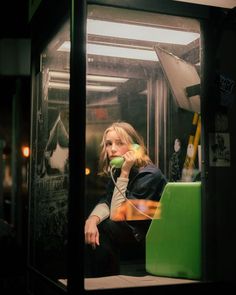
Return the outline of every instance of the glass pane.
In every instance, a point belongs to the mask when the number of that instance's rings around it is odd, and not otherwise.
[[[60,51],[60,46],[65,40],[69,40],[70,33],[69,28],[69,23],[65,23],[40,54],[40,69],[35,78],[35,84],[33,106],[32,131],[31,187],[30,210],[30,230],[29,234],[30,240],[30,265],[38,271],[45,275],[50,279],[57,280],[66,277],[66,269],[67,257],[66,253],[67,237],[67,223],[68,189],[69,177],[68,173],[69,131],[69,52]]]
[[[164,212],[161,200],[168,183],[193,183],[200,179],[200,77],[200,29],[198,21],[187,18],[130,10],[90,5],[88,8],[87,23],[87,89],[86,104],[87,108],[86,137],[86,205],[85,240],[86,244],[85,257],[85,289],[111,288],[165,284],[173,284],[177,282],[189,282],[196,277],[186,275],[190,271],[173,273],[168,280],[161,276],[150,269],[146,232],[154,227],[153,222],[163,217]],[[119,124],[107,130],[113,122],[128,122],[143,139],[142,143],[132,131],[127,138],[127,128]],[[198,218],[199,208],[194,204],[193,208]],[[148,152],[144,160],[143,142]],[[196,246],[200,240],[193,232],[192,236],[197,239]],[[152,163],[146,161],[148,156]],[[153,171],[157,171],[158,178]],[[196,224],[200,224],[200,218]],[[103,175],[104,169],[107,174]]]

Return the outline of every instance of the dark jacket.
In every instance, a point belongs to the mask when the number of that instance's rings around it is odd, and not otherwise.
[[[148,166],[140,168],[133,167],[130,173],[129,177],[129,181],[126,192],[126,197],[129,199],[143,199],[148,200],[159,201],[161,197],[162,192],[167,182],[166,178],[163,174],[160,169],[153,164],[146,165]],[[128,221],[127,224],[132,228],[134,235],[137,240],[142,240],[145,235],[151,220],[143,221]],[[106,203],[110,208],[113,193],[114,189],[114,184],[111,178],[108,184],[107,188],[107,192],[105,196],[98,202],[100,203]],[[114,177],[115,181],[120,174],[120,169],[117,169],[114,173]]]
[[[136,167],[132,168],[131,173],[130,171],[129,181],[126,192],[126,197],[129,199],[141,199],[159,201],[161,196],[161,194],[167,181],[165,177],[159,168],[152,164],[146,166],[138,169]],[[110,207],[112,197],[114,189],[114,184],[111,178],[108,184],[107,188],[107,192],[105,196],[98,202],[100,203],[106,203]],[[120,169],[117,169],[114,174],[115,181],[120,174]]]

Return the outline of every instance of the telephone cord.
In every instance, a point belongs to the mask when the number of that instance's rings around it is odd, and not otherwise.
[[[119,192],[125,199],[127,201],[131,204],[133,208],[134,208],[140,213],[149,219],[153,220],[152,219],[154,218],[149,215],[143,212],[133,204],[133,202],[126,197],[126,196],[120,189],[117,185],[114,179],[113,172],[113,170],[117,167],[112,166],[110,170],[110,174],[113,182],[115,186]]]

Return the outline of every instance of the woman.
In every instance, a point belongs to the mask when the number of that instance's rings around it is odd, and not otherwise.
[[[135,257],[142,259],[144,264],[144,255],[145,237],[151,217],[147,214],[142,212],[137,203],[139,201],[144,202],[159,201],[161,194],[166,183],[166,179],[160,170],[152,162],[147,154],[143,139],[131,125],[125,122],[118,122],[113,124],[105,130],[101,144],[100,165],[101,173],[112,177],[108,184],[106,194],[99,202],[92,211],[85,223],[85,243],[91,246],[89,255],[86,262],[87,265],[91,266],[91,272],[92,276],[98,276],[115,275],[120,273],[120,254],[122,251],[127,253],[127,248],[143,257]],[[149,219],[148,224],[141,221],[134,222],[125,219],[127,215],[124,209],[127,203],[131,205],[136,209],[138,213]],[[120,168],[111,167],[110,162],[116,157],[122,157],[123,163]]]

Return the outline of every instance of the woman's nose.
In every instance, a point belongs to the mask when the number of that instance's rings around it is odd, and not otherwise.
[[[112,152],[116,151],[116,144],[112,144],[111,151],[112,149]]]

